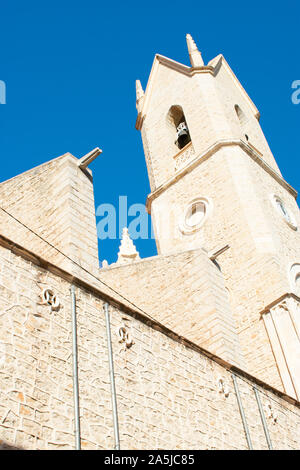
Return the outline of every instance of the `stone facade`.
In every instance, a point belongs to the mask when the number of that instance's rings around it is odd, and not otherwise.
[[[298,348],[298,344],[300,336],[300,299],[296,296],[291,294],[285,296],[272,304],[262,315],[273,351],[280,370],[285,389],[290,395],[299,396],[300,392],[300,382],[298,372],[300,360],[300,354]]]
[[[103,305],[105,301],[110,300],[111,325],[120,431],[121,449],[247,449],[247,444],[231,376],[233,371],[236,375],[253,447],[257,449],[267,449],[267,444],[253,389],[255,385],[259,390],[273,447],[279,449],[295,449],[299,447],[300,411],[298,403],[209,353],[134,309],[122,304],[101,291],[101,281],[98,288],[88,288],[82,271],[82,278],[72,278],[76,284],[81,435],[82,449],[108,449],[114,447],[107,349]],[[73,403],[70,284],[66,273],[53,266],[41,267],[43,261],[24,251],[22,256],[14,254],[8,247],[1,246],[0,302],[1,362],[0,380],[1,446],[29,449],[72,449],[74,445],[74,416]],[[41,299],[42,290],[49,285],[59,298],[60,309],[52,311]],[[117,332],[124,326],[132,337],[132,346],[127,348]],[[224,382],[226,394],[219,385]]]
[[[76,313],[80,435],[81,449],[111,449],[115,448],[109,368],[109,353],[104,307],[108,306],[111,322],[111,333],[121,449],[298,449],[300,442],[299,366],[300,220],[295,191],[282,177],[258,123],[259,113],[222,56],[215,58],[206,66],[192,38],[187,36],[191,68],[161,56],[156,56],[146,92],[137,81],[137,128],[141,129],[151,187],[147,205],[154,222],[159,255],[141,260],[125,228],[117,263],[99,270],[92,176],[86,164],[102,151],[96,149],[81,160],[67,154],[0,184],[0,446],[4,449],[71,449],[75,447],[76,424],[74,373],[74,312]],[[179,149],[178,123],[191,140]],[[246,415],[243,422],[239,399]],[[266,427],[259,407],[260,401]]]
[[[142,104],[138,108],[137,128],[141,130],[152,191],[148,198],[147,206],[153,221],[158,253],[164,255],[202,247],[209,253],[229,245],[216,259],[223,275],[225,285],[228,290],[232,314],[241,347],[242,365],[251,373],[280,389],[285,390],[280,369],[272,348],[261,314],[267,306],[283,295],[296,292],[290,273],[290,267],[300,261],[300,214],[296,199],[297,193],[282,177],[259,124],[259,112],[222,56],[218,56],[206,65],[188,67],[161,56],[156,55]],[[182,118],[189,130],[190,142],[178,152],[175,139],[176,123],[171,129],[169,116],[174,108],[182,110]],[[206,213],[202,224],[194,230],[187,231],[182,228],[189,209],[196,200],[203,201],[206,207]],[[297,358],[300,353],[300,342],[298,337],[297,344]]]
[[[0,206],[11,214],[25,225],[42,237],[42,240],[27,230],[25,239],[22,226],[2,212],[0,212],[2,233],[11,238],[16,242],[39,253],[46,253],[53,262],[62,263],[67,268],[71,265],[66,256],[62,256],[59,251],[89,270],[97,270],[99,266],[93,188],[91,170],[83,171],[78,167],[78,161],[72,154],[66,154],[58,158],[26,172],[0,184]],[[44,238],[49,244],[43,243]],[[54,249],[49,245],[55,245]]]
[[[198,249],[165,256],[161,255],[118,267],[111,267],[101,270],[101,278],[117,291],[145,311],[150,313],[157,320],[178,334],[211,351],[233,364],[241,365],[243,360],[240,353],[241,349],[236,331],[236,327],[229,303],[228,292],[225,287],[222,274],[203,249]]]

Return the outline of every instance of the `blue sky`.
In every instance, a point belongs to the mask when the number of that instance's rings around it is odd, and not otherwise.
[[[253,0],[249,3],[237,1],[150,1],[109,2],[85,0],[85,2],[52,0],[41,2],[2,1],[0,13],[1,20],[0,39],[1,48],[0,65],[0,80],[5,81],[7,89],[7,105],[0,105],[0,133],[1,181],[67,152],[80,157],[98,145],[104,152],[91,166],[94,176],[96,207],[103,203],[111,203],[117,206],[119,195],[128,195],[128,204],[145,202],[149,186],[140,135],[135,129],[135,79],[139,78],[145,88],[155,52],[189,65],[185,39],[186,32],[192,34],[206,62],[222,52],[261,113],[261,124],[284,177],[291,185],[300,191],[299,135],[300,106],[291,102],[291,85],[294,80],[300,80],[299,39],[300,4],[296,1],[275,2]],[[100,241],[100,259],[106,258],[110,263],[116,259],[119,241]],[[151,240],[137,240],[136,245],[143,257],[155,254],[155,243]]]

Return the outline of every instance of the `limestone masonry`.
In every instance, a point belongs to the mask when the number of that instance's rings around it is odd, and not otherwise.
[[[186,35],[191,67],[156,54],[145,93],[137,80],[137,129],[141,131],[151,189],[146,203],[154,225],[158,256],[141,259],[125,227],[116,263],[99,268],[92,174],[87,166],[99,149],[80,160],[68,153],[0,184],[0,448],[5,449],[270,449],[300,449],[300,215],[296,200],[297,192],[283,179],[259,124],[259,112],[221,54],[205,65],[193,39]]]

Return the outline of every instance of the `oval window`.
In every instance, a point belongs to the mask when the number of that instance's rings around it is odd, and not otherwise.
[[[189,227],[193,228],[197,226],[201,223],[205,216],[206,210],[206,206],[204,202],[200,201],[196,202],[194,202],[188,210],[185,218],[185,222]]]
[[[273,195],[273,201],[275,205],[276,208],[283,218],[288,225],[296,231],[297,227],[296,221],[291,211],[287,209],[287,208],[285,204],[282,199],[277,196]]]
[[[289,214],[283,203],[280,199],[276,198],[276,202],[277,206],[286,220],[289,222],[291,221],[290,215]]]
[[[202,196],[191,201],[186,208],[182,216],[181,221],[179,224],[179,228],[182,233],[187,234],[191,234],[195,232],[201,228],[212,208],[212,202]]]
[[[300,296],[300,264],[298,263],[297,263],[293,265],[292,266],[290,270],[290,277],[292,290],[296,295]]]

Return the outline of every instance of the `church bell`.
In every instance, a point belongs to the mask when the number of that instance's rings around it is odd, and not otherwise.
[[[191,140],[190,137],[189,131],[185,122],[184,121],[180,123],[177,128],[177,136],[176,145],[181,149],[187,145],[190,141]]]

